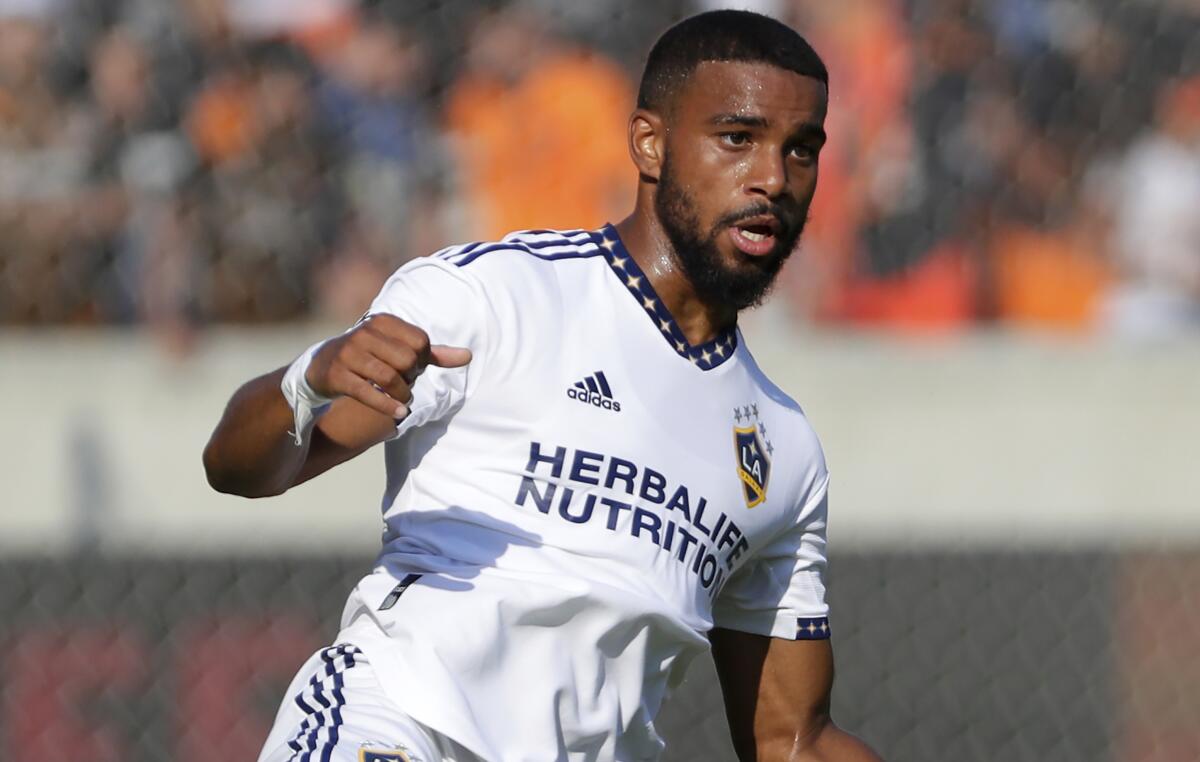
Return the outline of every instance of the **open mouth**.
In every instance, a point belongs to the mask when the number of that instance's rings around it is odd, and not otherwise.
[[[775,217],[758,217],[742,221],[729,228],[731,238],[736,248],[746,254],[753,256],[763,256],[774,250],[778,235],[780,224]]]

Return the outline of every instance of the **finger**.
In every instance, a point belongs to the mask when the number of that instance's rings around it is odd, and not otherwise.
[[[444,368],[453,368],[465,366],[471,361],[473,356],[470,350],[466,348],[441,345],[435,345],[430,348],[429,364]]]
[[[421,362],[425,361],[429,351],[430,341],[427,333],[420,328],[391,315],[375,315],[365,325],[366,330],[378,336],[406,345],[415,352]]]
[[[345,368],[357,377],[365,380],[373,384],[398,402],[407,404],[411,399],[410,385],[402,371],[383,361],[360,346],[348,347],[341,358]]]
[[[366,379],[354,375],[345,383],[345,395],[380,413],[394,419],[404,418],[408,412],[408,406],[398,402]]]
[[[376,358],[371,357],[364,364],[364,371],[360,375],[380,388],[392,398],[401,403],[406,404],[412,400],[411,384],[402,373]]]
[[[361,349],[398,371],[410,385],[425,367],[419,362],[416,352],[406,344],[401,341],[374,334],[367,333],[361,339]]]

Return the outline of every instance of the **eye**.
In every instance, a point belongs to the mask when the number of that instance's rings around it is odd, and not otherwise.
[[[789,152],[789,156],[800,160],[804,162],[810,162],[815,160],[818,154],[818,150],[812,146],[803,144],[799,144],[792,147]]]
[[[751,136],[749,132],[743,131],[730,132],[720,133],[718,137],[725,144],[731,147],[741,147],[749,144]]]

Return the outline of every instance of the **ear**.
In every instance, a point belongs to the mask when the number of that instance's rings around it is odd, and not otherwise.
[[[631,115],[629,126],[629,146],[631,157],[641,177],[651,181],[657,181],[661,171],[662,158],[665,154],[665,126],[661,117],[657,114],[645,109],[638,109]]]

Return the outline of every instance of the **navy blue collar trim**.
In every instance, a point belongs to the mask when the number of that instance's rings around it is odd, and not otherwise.
[[[696,346],[691,345],[651,285],[650,281],[625,248],[614,226],[609,224],[594,233],[597,245],[613,271],[652,320],[670,346],[682,357],[703,370],[710,370],[719,366],[734,355],[737,345],[737,331],[731,326],[709,342]]]

